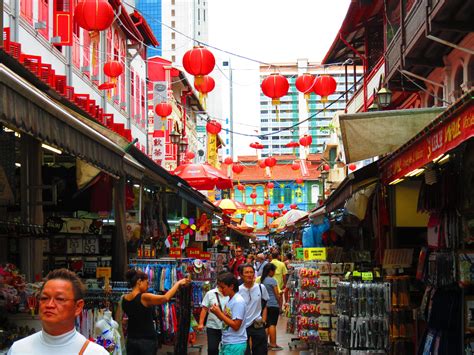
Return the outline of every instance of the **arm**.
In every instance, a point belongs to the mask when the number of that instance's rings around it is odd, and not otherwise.
[[[142,300],[143,304],[147,307],[157,305],[161,305],[170,301],[170,299],[174,296],[181,285],[186,285],[190,283],[190,281],[188,278],[184,278],[179,281],[173,285],[173,287],[164,295],[156,295],[149,293],[144,293],[142,296]]]
[[[267,309],[268,309],[266,305],[264,309],[263,310],[262,315],[262,319],[266,324],[267,318]]]
[[[239,319],[237,319],[233,320],[223,313],[217,305],[213,305],[209,310],[213,313],[221,320],[228,325],[235,331],[239,330],[242,324],[243,320]]]
[[[203,306],[201,309],[199,320],[198,330],[201,331],[204,329],[204,324],[205,318],[208,312],[208,310],[207,308]]]
[[[277,285],[274,285],[273,288],[274,293],[279,305],[280,305],[281,308],[282,302],[282,298]]]

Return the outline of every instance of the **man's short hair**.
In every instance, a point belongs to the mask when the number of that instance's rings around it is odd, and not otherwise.
[[[272,258],[278,259],[280,256],[280,252],[278,250],[274,250],[273,252],[272,250]]]
[[[79,300],[84,299],[85,287],[81,280],[77,275],[77,274],[65,268],[56,269],[49,272],[44,283],[42,287],[41,292],[42,293],[44,286],[47,282],[47,281],[59,279],[71,282],[73,290],[75,301]]]
[[[243,274],[245,268],[250,268],[254,271],[255,271],[254,267],[252,267],[254,266],[248,263],[244,263],[244,264],[239,265],[239,269],[238,270],[240,275],[244,275]]]

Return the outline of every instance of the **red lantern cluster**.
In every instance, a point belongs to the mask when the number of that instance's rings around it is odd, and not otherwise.
[[[206,125],[206,131],[211,134],[216,134],[216,135],[221,132],[222,128],[221,124],[215,120],[210,120]]]
[[[296,171],[300,169],[300,167],[299,163],[295,161],[295,162],[292,163],[291,168],[292,170]]]
[[[296,82],[295,80],[295,85],[298,91],[304,93],[305,98],[307,101],[310,97],[311,91],[312,91],[315,80],[314,76],[308,73],[304,73],[303,75],[297,77]]]
[[[267,217],[272,218],[273,217],[273,213],[271,212],[267,212]]]
[[[215,59],[213,54],[206,48],[201,46],[197,46],[190,50],[185,53],[182,60],[184,69],[190,74],[196,77],[195,80],[195,85],[200,85],[203,80],[203,76],[210,74],[214,68],[215,64]]]
[[[161,117],[162,120],[165,120],[172,112],[172,106],[170,103],[166,102],[160,102],[162,103],[158,103],[155,107],[155,111],[158,116]]]
[[[79,27],[80,27],[87,31],[101,31],[110,27],[114,21],[115,15],[112,7],[107,0],[80,0],[77,4],[74,10],[74,18]]]
[[[265,161],[266,160],[261,160],[258,162],[258,166],[263,169],[266,168]]]
[[[312,143],[312,136],[308,135],[305,134],[304,136],[299,139],[299,144],[304,147],[307,147],[311,145]]]
[[[203,78],[199,81],[199,85],[195,80],[194,85],[195,89],[199,92],[205,96],[215,88],[215,82],[213,78],[207,75],[206,75],[202,77]]]
[[[277,160],[273,157],[267,157],[265,160],[265,166],[270,168],[275,166],[277,162]]]
[[[280,102],[280,98],[284,96],[288,93],[289,88],[289,84],[287,79],[282,75],[277,73],[273,73],[264,79],[261,84],[261,88],[264,95],[272,99],[272,104],[277,106]]]
[[[274,218],[278,218],[280,215],[281,214],[277,211],[275,212],[273,212],[273,216]]]
[[[337,86],[337,82],[336,81],[332,76],[326,75],[319,75],[315,80],[313,88],[313,92],[318,95],[321,96],[321,102],[325,103],[328,99],[328,96],[332,94],[336,91]]]

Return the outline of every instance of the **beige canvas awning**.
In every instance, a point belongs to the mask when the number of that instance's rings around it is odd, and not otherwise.
[[[441,107],[430,108],[402,110],[367,112],[354,114],[343,114],[339,115],[339,122],[343,144],[346,162],[355,162],[386,154],[394,151],[413,137],[423,129],[445,109]]]

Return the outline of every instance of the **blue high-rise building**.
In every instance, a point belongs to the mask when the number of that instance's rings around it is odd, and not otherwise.
[[[136,0],[136,6],[148,23],[160,45],[155,48],[147,47],[147,57],[162,56],[162,0]]]

